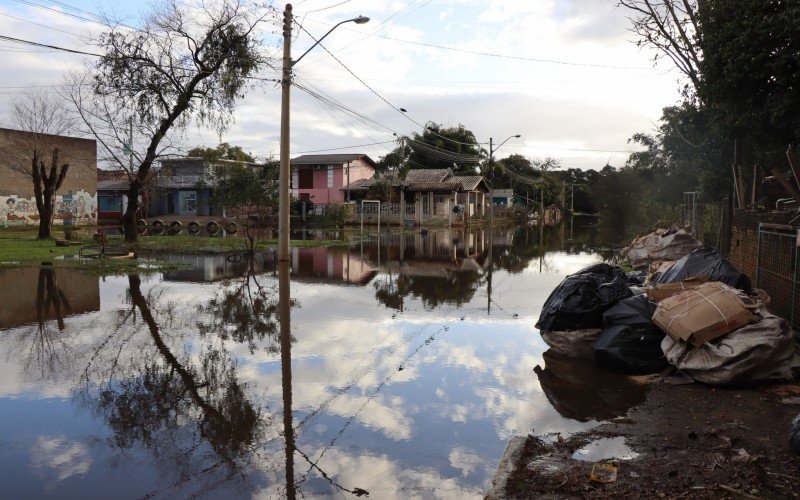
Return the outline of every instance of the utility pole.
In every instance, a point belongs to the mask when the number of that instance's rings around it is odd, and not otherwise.
[[[291,45],[293,16],[291,4],[287,4],[284,11],[283,30],[283,52],[281,85],[282,89],[281,112],[281,120],[279,190],[279,240],[278,257],[279,261],[286,261],[290,260],[289,237],[290,226],[289,191],[290,163],[289,155],[290,137],[290,95],[292,62],[291,57]]]
[[[279,181],[279,228],[278,257],[279,261],[288,261],[290,257],[290,200],[289,196],[290,164],[289,154],[290,142],[290,104],[291,72],[293,67],[336,28],[342,24],[349,22],[363,24],[369,21],[368,17],[362,16],[342,21],[332,27],[326,34],[321,37],[297,59],[292,62],[291,55],[291,42],[293,17],[291,4],[286,4],[283,22],[283,52],[281,85],[282,89],[281,112],[280,162]]]

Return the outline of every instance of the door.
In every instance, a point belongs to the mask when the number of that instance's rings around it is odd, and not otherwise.
[[[181,215],[196,215],[196,206],[197,196],[195,191],[182,191],[180,195],[180,211]]]

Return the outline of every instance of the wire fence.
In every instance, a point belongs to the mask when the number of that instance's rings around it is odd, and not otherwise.
[[[755,285],[768,293],[771,298],[770,310],[788,321],[795,330],[800,331],[800,267],[798,263],[800,259],[800,229],[789,225],[760,223],[758,237],[758,247]]]

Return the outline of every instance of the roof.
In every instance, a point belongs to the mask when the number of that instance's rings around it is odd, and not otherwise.
[[[408,171],[405,180],[405,184],[432,182],[440,182],[449,176],[452,176],[452,170],[448,168],[449,169],[413,169]]]
[[[343,164],[352,161],[363,159],[369,164],[374,167],[376,166],[375,162],[367,155],[362,153],[343,153],[339,154],[311,154],[299,156],[291,160],[291,165],[312,165],[335,164]]]
[[[408,184],[406,189],[409,191],[458,191],[462,189],[462,184],[459,182],[450,182],[449,180],[446,182],[416,182],[412,184]]]
[[[97,191],[104,190],[112,191],[127,190],[129,187],[129,181],[126,179],[117,179],[113,180],[97,180]]]
[[[449,178],[448,177],[447,182],[458,182],[462,185],[464,190],[471,191],[477,189],[480,184],[485,179],[481,176],[453,176]]]

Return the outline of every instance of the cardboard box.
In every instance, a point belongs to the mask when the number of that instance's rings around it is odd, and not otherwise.
[[[699,276],[690,278],[678,283],[658,284],[654,285],[646,290],[649,299],[658,302],[682,292],[695,289],[710,280],[708,276]]]
[[[757,317],[755,313],[756,307],[752,300],[735,289],[720,282],[711,282],[703,284],[692,290],[679,293],[660,302],[653,317],[653,322],[674,339],[690,343],[696,347],[755,321]]]

